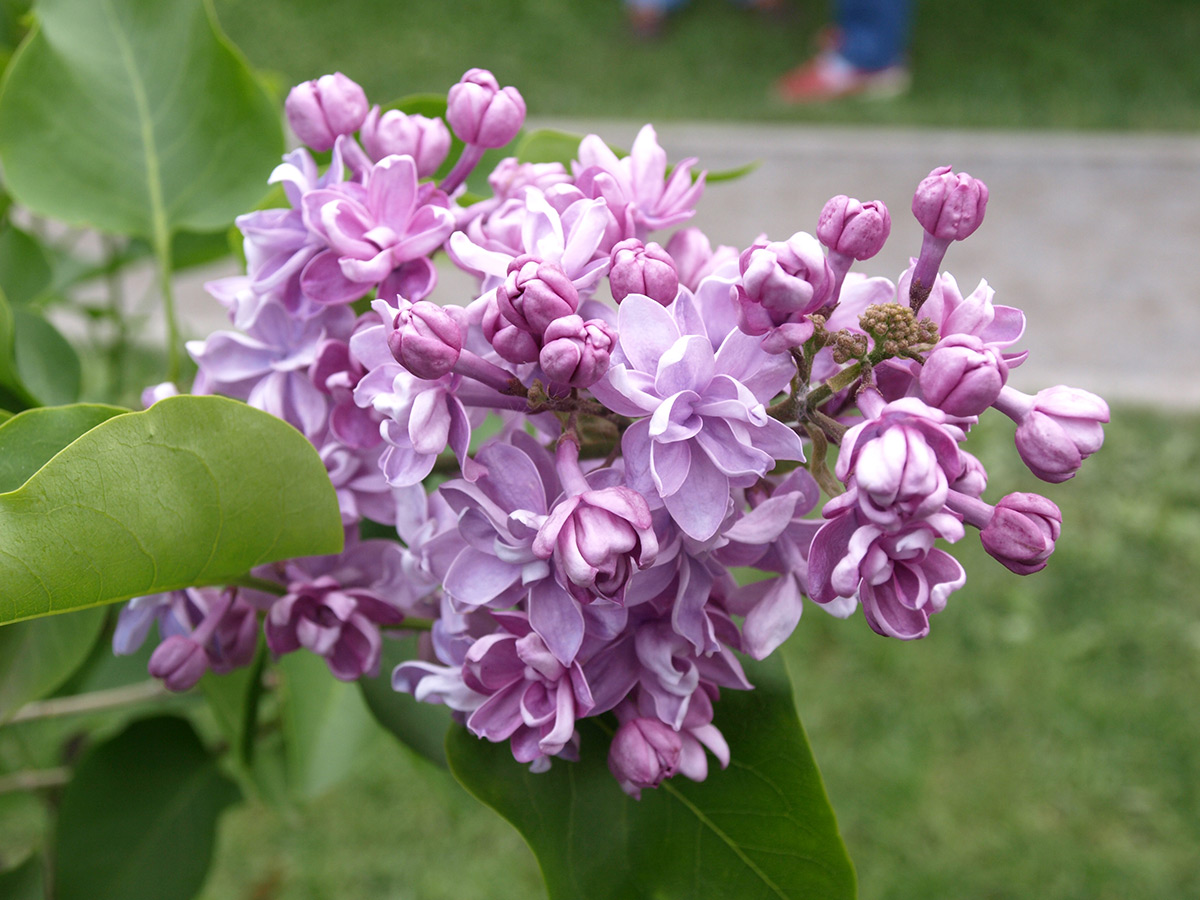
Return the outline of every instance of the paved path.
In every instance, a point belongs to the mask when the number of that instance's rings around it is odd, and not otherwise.
[[[996,289],[996,302],[1024,307],[1030,320],[1024,346],[1031,350],[1030,361],[1013,375],[1013,385],[1030,392],[1059,382],[1086,388],[1114,401],[1200,408],[1200,137],[961,132],[761,125],[677,124],[657,127],[671,161],[695,155],[708,170],[733,169],[757,158],[762,165],[741,181],[711,185],[694,220],[715,242],[744,247],[761,232],[781,240],[800,230],[813,231],[823,202],[838,193],[886,202],[893,214],[893,234],[883,252],[862,270],[895,278],[920,247],[920,229],[908,210],[914,186],[936,165],[949,164],[983,179],[991,189],[986,221],[974,237],[949,249],[945,266],[968,292],[984,277]],[[641,123],[538,122],[575,131],[596,131],[612,144],[628,146]]]

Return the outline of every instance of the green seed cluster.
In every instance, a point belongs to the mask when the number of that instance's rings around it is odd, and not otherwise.
[[[932,345],[938,341],[938,330],[936,324],[929,318],[917,319],[911,308],[895,303],[870,305],[860,317],[860,327],[875,340],[876,350],[889,357],[901,355],[919,345]]]

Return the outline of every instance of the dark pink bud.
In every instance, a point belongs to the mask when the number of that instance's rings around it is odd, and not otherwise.
[[[449,91],[447,101],[447,120],[455,135],[465,143],[485,148],[497,148],[508,144],[518,133],[524,121],[526,110],[525,102],[515,87],[501,88],[492,73],[484,69],[472,68]]]
[[[989,522],[981,531],[981,542],[988,553],[1013,572],[1024,575],[1041,570],[1054,550],[1061,528],[1062,517],[1059,508],[1049,499],[1033,493],[1011,493],[999,501]]]
[[[339,72],[297,85],[290,91],[285,103],[285,111],[292,130],[301,141],[317,152],[332,149],[337,136],[354,133],[362,124],[368,113],[368,103],[363,89],[351,79]]]
[[[208,669],[208,658],[202,646],[191,638],[177,634],[169,637],[162,641],[152,654],[148,663],[149,674],[153,677],[161,679],[169,690],[176,692],[186,691],[195,685]]]
[[[578,291],[560,265],[550,262],[545,262],[527,254],[515,258],[509,265],[505,282],[495,293],[500,314],[515,326],[531,333],[539,342],[546,329],[554,320],[575,313],[579,305]]]
[[[1008,378],[1008,365],[999,351],[974,335],[964,334],[952,334],[943,339],[934,347],[920,371],[919,382],[926,402],[953,416],[962,417],[976,416],[982,413],[996,401]]]
[[[373,160],[378,161],[389,155],[408,155],[414,159],[419,177],[431,177],[446,158],[451,145],[451,136],[445,123],[439,118],[432,119],[416,114],[408,115],[399,110],[389,110],[381,114],[379,107],[373,107],[361,127],[361,139],[364,147]]]
[[[863,202],[845,195],[838,195],[827,202],[822,210],[817,229],[817,238],[832,251],[861,261],[873,257],[881,250],[889,235],[891,226],[890,215],[885,205],[880,201]]]
[[[668,253],[657,243],[644,244],[636,238],[631,238],[614,245],[609,274],[611,291],[614,299],[619,303],[632,293],[644,294],[664,306],[674,301],[679,287],[679,280],[674,261]]]
[[[462,335],[460,326],[446,309],[428,301],[409,302],[400,297],[400,308],[393,324],[395,329],[387,337],[388,348],[399,363],[419,378],[434,380],[449,372],[458,360],[462,350]]]
[[[552,381],[582,388],[590,387],[608,371],[611,351],[616,341],[616,334],[608,324],[598,318],[584,322],[579,315],[569,315],[556,320],[546,329],[539,357],[540,366]]]
[[[988,189],[983,182],[965,173],[953,173],[950,166],[942,166],[934,169],[917,187],[912,204],[913,213],[926,232],[943,241],[962,240],[972,234],[982,223],[988,198]]]
[[[501,285],[494,293],[484,308],[481,323],[481,327],[485,337],[503,359],[514,364],[530,363],[538,361],[540,345],[529,332],[513,324],[500,313],[497,296],[503,293],[504,289]]]
[[[657,719],[638,717],[623,723],[617,730],[611,742],[608,758],[609,769],[626,793],[640,800],[640,789],[657,787],[663,780],[678,772],[682,750],[682,741],[678,733]]]

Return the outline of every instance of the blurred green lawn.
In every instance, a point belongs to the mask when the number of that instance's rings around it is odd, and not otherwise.
[[[1200,895],[1200,704],[1200,419],[1117,409],[1105,445],[1072,483],[1040,488],[1015,457],[1008,420],[986,422],[968,444],[990,467],[993,497],[1009,490],[1044,490],[1063,508],[1064,532],[1048,570],[1025,579],[1008,573],[983,554],[973,533],[959,547],[970,580],[935,620],[930,638],[907,645],[873,635],[860,615],[841,623],[810,604],[786,651],[800,710],[858,873],[863,900],[930,900],[936,898],[1071,900],[1173,900]],[[350,781],[290,815],[248,805],[225,817],[218,859],[203,900],[534,898],[543,896],[534,861],[514,831],[455,786],[447,776],[380,734]]]
[[[911,52],[914,80],[909,96],[890,102],[855,101],[808,109],[785,108],[769,96],[773,80],[812,53],[812,38],[829,16],[826,0],[791,0],[794,14],[788,22],[764,21],[727,0],[696,0],[672,19],[662,40],[646,43],[630,39],[620,0],[337,0],[215,0],[221,23],[254,64],[278,73],[280,89],[338,68],[361,82],[378,103],[419,91],[443,92],[470,66],[486,67],[522,91],[534,116],[633,117],[643,122],[670,119],[742,119],[979,127],[1194,129],[1200,125],[1200,5],[1193,0],[1081,0],[1067,3],[1042,0],[913,0],[916,14]]]

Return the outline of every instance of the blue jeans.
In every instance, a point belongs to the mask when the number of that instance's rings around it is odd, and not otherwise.
[[[836,23],[841,32],[840,55],[857,68],[868,70],[878,70],[903,62],[908,44],[911,6],[909,0],[835,0],[835,13]]]

